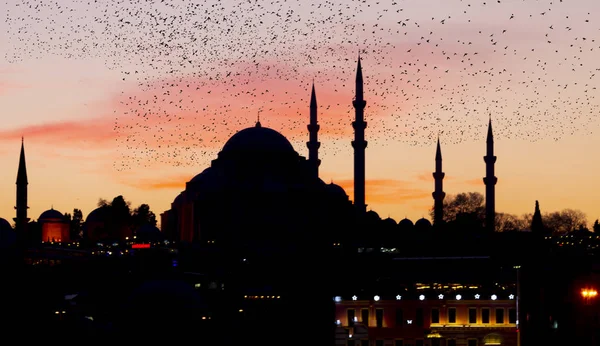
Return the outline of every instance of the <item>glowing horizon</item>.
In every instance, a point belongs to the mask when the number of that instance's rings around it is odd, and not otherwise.
[[[21,139],[24,135],[29,179],[29,217],[35,219],[51,206],[65,214],[78,207],[85,216],[94,209],[99,198],[110,199],[122,194],[135,207],[146,202],[157,216],[165,211],[190,179],[207,167],[231,134],[253,125],[259,111],[262,124],[285,134],[299,154],[307,157],[310,88],[314,79],[319,110],[320,178],[342,185],[352,200],[352,104],[357,50],[361,50],[366,102],[366,204],[383,218],[430,218],[436,137],[440,133],[446,194],[474,191],[484,194],[485,142],[488,115],[493,117],[496,161],[496,211],[520,215],[533,212],[536,199],[543,213],[570,208],[585,212],[590,224],[600,216],[600,181],[595,177],[600,165],[592,157],[600,142],[596,133],[600,103],[596,99],[597,43],[593,39],[600,27],[592,15],[600,11],[600,3],[581,0],[577,9],[561,3],[508,1],[468,5],[460,1],[408,0],[400,4],[364,4],[358,1],[288,3],[269,10],[268,3],[207,2],[199,13],[178,12],[185,20],[160,28],[142,14],[136,18],[142,24],[133,31],[122,17],[105,17],[101,9],[77,0],[61,3],[77,15],[61,12],[49,4],[34,10],[25,5],[10,7],[0,29],[10,34],[0,36],[0,95],[4,124],[0,131],[0,217],[11,221],[15,214],[15,183]],[[166,48],[155,32],[185,32],[170,44],[180,48]],[[163,3],[135,9],[152,13],[167,13]],[[191,25],[210,14],[211,18],[234,18]],[[106,28],[119,41],[110,40],[102,34]]]

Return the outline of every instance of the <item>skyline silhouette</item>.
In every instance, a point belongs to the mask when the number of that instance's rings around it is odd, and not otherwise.
[[[593,32],[599,25],[592,20],[598,5],[588,1],[576,10],[559,3],[516,4],[496,3],[467,5],[452,1],[429,13],[417,2],[367,7],[354,4],[346,8],[334,2],[317,11],[314,3],[308,9],[289,4],[268,11],[256,5],[240,15],[252,24],[229,48],[216,47],[223,22],[206,24],[204,37],[185,25],[208,15],[180,8],[183,18],[171,26],[171,32],[188,29],[191,48],[195,38],[207,37],[207,52],[199,52],[184,65],[181,60],[189,51],[170,46],[139,52],[140,61],[96,30],[106,27],[109,32],[147,46],[157,41],[149,33],[167,29],[147,18],[148,8],[141,8],[139,33],[127,32],[127,17],[102,15],[101,8],[90,8],[76,0],[73,13],[83,17],[107,20],[93,28],[85,27],[68,35],[59,25],[72,18],[49,6],[34,9],[11,7],[0,28],[10,34],[0,38],[4,57],[0,62],[0,101],[4,105],[5,127],[0,132],[0,160],[5,168],[0,174],[0,217],[11,219],[14,215],[14,185],[20,137],[24,135],[29,168],[29,215],[35,217],[51,207],[64,212],[82,208],[85,216],[95,208],[98,200],[124,194],[135,205],[147,202],[157,214],[165,210],[187,181],[207,167],[226,139],[241,129],[251,126],[259,111],[263,125],[283,133],[302,156],[308,157],[309,100],[313,78],[319,103],[320,178],[343,186],[353,201],[352,126],[352,101],[356,51],[360,49],[365,81],[366,117],[366,204],[383,217],[419,219],[428,215],[433,203],[435,152],[438,132],[444,157],[444,191],[448,195],[472,191],[483,193],[486,124],[490,113],[494,122],[496,166],[496,211],[517,214],[532,213],[534,200],[539,200],[545,213],[570,208],[585,211],[590,225],[598,216],[598,165],[588,154],[600,141],[593,133],[597,127],[597,111]],[[105,49],[68,45],[87,34]],[[349,41],[330,52],[331,45],[341,44],[326,34],[329,29],[339,30],[339,36]],[[316,26],[304,35],[297,24],[285,22],[285,17]],[[222,9],[205,9],[232,17],[233,3],[224,3]],[[262,26],[256,20],[268,12],[284,15],[281,23],[271,14]],[[318,22],[328,12],[340,13],[341,20]],[[170,56],[150,67],[150,60],[161,52],[170,52]],[[35,32],[63,43],[62,48],[35,37]],[[22,16],[26,29],[19,34],[15,21]],[[54,31],[42,32],[45,21],[51,20]],[[349,20],[357,7],[365,17]],[[279,34],[274,40],[258,28]],[[279,31],[272,29],[273,22],[282,25]],[[459,42],[451,34],[460,29]]]

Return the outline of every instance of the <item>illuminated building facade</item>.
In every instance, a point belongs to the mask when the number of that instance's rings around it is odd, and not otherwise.
[[[517,314],[515,294],[504,291],[498,294],[479,294],[477,289],[424,289],[408,294],[374,296],[358,295],[336,297],[336,322],[340,328],[345,330],[345,338],[338,337],[337,344],[352,346],[446,346],[517,345]]]

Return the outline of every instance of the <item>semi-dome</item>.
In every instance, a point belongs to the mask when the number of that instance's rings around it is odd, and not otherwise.
[[[272,129],[260,126],[260,122],[257,122],[256,126],[254,127],[244,129],[238,132],[229,139],[225,144],[220,154],[243,153],[296,153],[290,142],[280,133]]]
[[[210,176],[212,169],[211,167],[208,167],[200,173],[193,177],[189,182],[190,183],[198,183],[203,181],[209,176]]]
[[[50,220],[61,219],[64,217],[63,214],[58,211],[52,208],[49,210],[44,211],[40,216],[39,215],[38,221]]]
[[[174,199],[173,204],[175,205],[181,205],[185,198],[185,191],[183,191]]]
[[[326,185],[327,191],[333,196],[344,198],[348,199],[348,196],[345,191],[342,187],[336,184],[332,183]]]

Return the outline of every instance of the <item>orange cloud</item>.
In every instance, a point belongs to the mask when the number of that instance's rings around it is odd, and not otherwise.
[[[482,186],[483,184],[483,180],[480,178],[475,178],[477,179],[473,179],[465,180],[464,183],[468,185],[478,186]]]
[[[193,178],[193,174],[180,174],[178,175],[174,175],[162,177],[156,179],[152,178],[140,179],[131,179],[126,181],[122,181],[123,184],[142,190],[152,190],[165,189],[180,190],[184,190],[187,182],[192,178]]]
[[[412,183],[400,180],[388,179],[374,179],[366,181],[366,202],[374,204],[401,204],[405,202],[425,198],[431,196],[431,192],[422,189],[414,188]],[[354,184],[354,180],[342,180],[333,182],[344,188],[349,195],[353,195]]]

